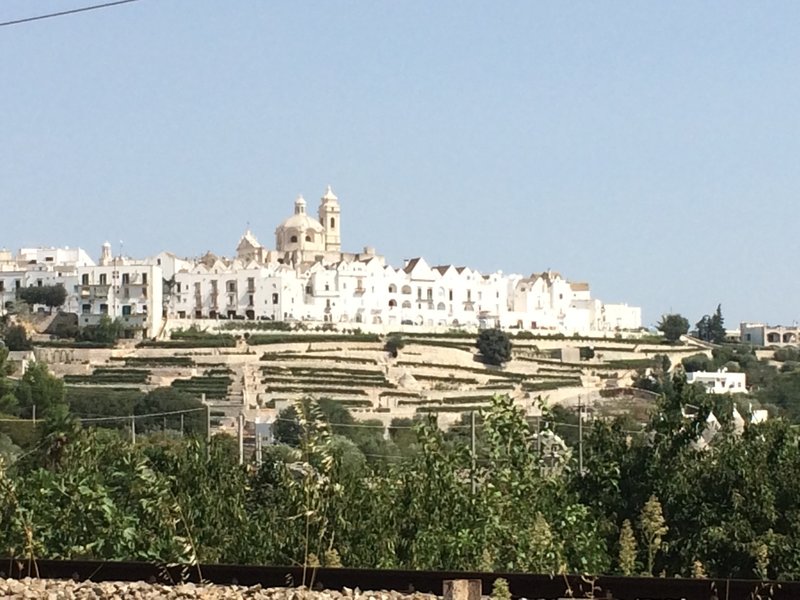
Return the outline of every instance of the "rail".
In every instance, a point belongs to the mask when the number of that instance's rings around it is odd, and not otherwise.
[[[265,587],[291,587],[306,584],[318,589],[333,589],[390,590],[400,592],[421,592],[442,595],[444,580],[461,579],[481,580],[484,595],[490,594],[495,579],[502,577],[507,580],[513,597],[531,600],[555,600],[563,598],[591,598],[621,600],[751,600],[757,598],[784,600],[800,598],[800,581],[764,581],[729,579],[697,579],[599,576],[594,578],[577,575],[556,575],[443,571],[374,570],[340,568],[308,568],[305,572],[301,566],[286,567],[237,565],[198,565],[188,566],[164,565],[138,562],[30,560],[0,558],[0,576],[13,578],[36,577],[40,578],[103,581],[141,581],[153,583],[204,582],[226,585],[230,584],[250,586],[259,584]]]

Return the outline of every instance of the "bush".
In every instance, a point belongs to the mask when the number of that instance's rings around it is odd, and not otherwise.
[[[500,365],[511,360],[512,352],[512,344],[509,335],[505,332],[499,329],[486,329],[481,332],[477,341],[477,346],[480,353],[486,363],[494,365]]]
[[[792,361],[796,362],[800,360],[800,349],[793,347],[784,347],[777,349],[774,353],[774,359],[779,362]]]
[[[713,370],[713,362],[707,355],[700,353],[683,358],[681,362],[686,372],[710,371]]]
[[[30,350],[32,345],[27,335],[27,332],[23,325],[12,325],[6,330],[5,337],[5,344],[9,350],[14,351]]]
[[[401,336],[397,335],[390,335],[387,340],[385,344],[385,349],[393,358],[397,358],[399,351],[405,346],[405,342]]]

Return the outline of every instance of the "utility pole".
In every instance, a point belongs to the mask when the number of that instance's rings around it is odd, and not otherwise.
[[[540,423],[541,415],[536,415],[536,432],[537,454],[537,461],[539,465],[539,471],[540,477],[542,474],[543,466],[542,453],[541,434]]]
[[[244,464],[244,425],[245,421],[244,414],[240,412],[238,419],[238,437],[239,459],[239,464],[242,465]]]
[[[35,429],[36,421],[36,406],[34,403],[32,406],[32,423]]]
[[[180,432],[182,438],[184,435],[184,415],[182,412],[180,415]]]
[[[582,396],[579,395],[578,402],[579,424],[579,473],[582,477],[583,473],[583,411]]]
[[[136,429],[135,416],[131,414],[131,439],[132,445],[136,445]]]
[[[476,435],[475,412],[474,409],[471,413],[471,446],[472,486],[472,491],[473,497],[476,493],[477,488],[476,475]]]
[[[211,424],[210,407],[207,403],[205,406],[206,410],[206,427],[207,456],[210,460],[211,448]],[[205,394],[203,394],[202,397],[205,402]]]

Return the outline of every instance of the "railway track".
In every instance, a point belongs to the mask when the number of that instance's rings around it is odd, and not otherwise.
[[[564,598],[611,598],[615,600],[755,600],[761,598],[775,600],[800,600],[800,582],[763,582],[747,580],[622,577],[605,576],[591,579],[576,575],[554,575],[436,571],[372,570],[340,568],[309,568],[304,572],[302,567],[221,565],[177,566],[135,562],[35,560],[4,559],[0,564],[0,576],[12,578],[36,577],[44,579],[71,579],[77,581],[140,581],[154,583],[205,582],[223,585],[278,587],[293,587],[305,584],[320,589],[390,590],[400,592],[422,592],[442,595],[444,580],[461,579],[481,580],[483,594],[490,594],[494,580],[501,577],[507,580],[513,597],[531,600],[554,600]]]

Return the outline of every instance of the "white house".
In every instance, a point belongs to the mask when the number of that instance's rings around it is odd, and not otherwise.
[[[704,386],[707,392],[715,394],[736,393],[746,393],[746,377],[745,373],[730,372],[723,369],[716,372],[702,372],[704,371],[686,373],[688,383],[698,383]]]

